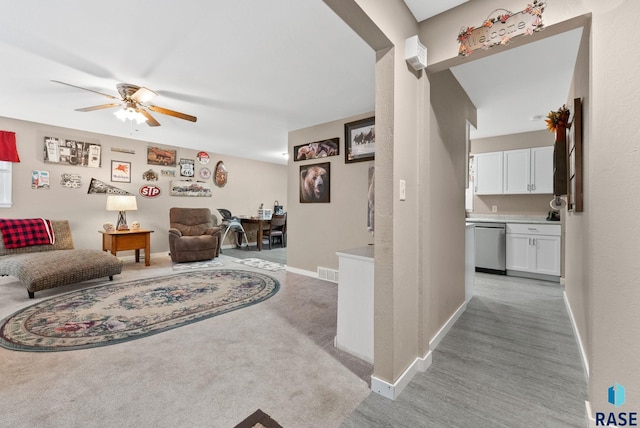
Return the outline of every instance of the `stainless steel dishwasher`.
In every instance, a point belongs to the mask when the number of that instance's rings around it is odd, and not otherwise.
[[[476,271],[501,274],[506,274],[506,223],[481,223],[479,222],[475,224],[475,251]]]

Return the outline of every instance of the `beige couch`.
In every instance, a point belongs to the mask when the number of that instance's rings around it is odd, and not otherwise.
[[[6,249],[0,233],[0,275],[17,277],[26,287],[30,298],[34,298],[34,293],[38,291],[108,276],[111,281],[114,274],[120,274],[122,269],[122,262],[110,253],[95,249],[74,249],[72,237],[68,221],[64,220],[51,220],[52,226],[55,236],[55,243],[51,245],[37,245],[13,249]]]

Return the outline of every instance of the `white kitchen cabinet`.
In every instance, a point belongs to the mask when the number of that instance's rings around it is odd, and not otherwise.
[[[560,225],[520,224],[514,224],[508,223],[506,238],[506,262],[507,274],[511,271],[525,272],[556,277],[560,275],[561,248]]]
[[[503,151],[503,182],[504,194],[527,194],[531,193],[540,194],[553,193],[553,146],[542,147]]]
[[[491,152],[487,153],[480,153],[474,155],[475,168],[474,187],[475,194],[479,195],[502,194],[503,192],[503,152]]]
[[[531,149],[520,149],[518,150],[503,151],[503,193],[508,194],[516,194],[529,193],[531,186],[530,181]]]

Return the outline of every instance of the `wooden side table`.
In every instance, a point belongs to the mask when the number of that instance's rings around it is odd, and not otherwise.
[[[100,231],[103,237],[102,244],[103,251],[109,251],[115,256],[117,255],[117,251],[135,250],[135,261],[139,263],[140,255],[140,249],[144,249],[145,261],[145,266],[150,266],[150,234],[155,231],[151,230],[137,229],[139,230],[115,231]]]

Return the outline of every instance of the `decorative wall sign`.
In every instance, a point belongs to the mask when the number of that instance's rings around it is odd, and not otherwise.
[[[505,9],[497,9],[489,14],[480,27],[463,27],[458,35],[457,39],[460,44],[458,53],[462,56],[466,56],[478,49],[487,49],[493,46],[501,44],[508,44],[512,38],[522,35],[529,35],[543,29],[542,16],[546,3],[541,0],[535,0],[530,4],[521,12],[513,13]]]
[[[349,163],[374,160],[375,156],[375,118],[372,117],[344,124],[345,126],[345,163]]]
[[[111,182],[122,182],[131,183],[131,162],[127,162],[112,160],[111,163]]]
[[[76,189],[80,188],[82,184],[81,181],[81,176],[77,174],[63,173],[61,176],[61,181],[60,183],[63,188],[72,189]]]
[[[294,161],[307,160],[339,155],[339,138],[337,137],[331,139],[310,143],[298,146],[294,146],[294,154],[295,156]]]
[[[141,196],[148,198],[154,198],[160,196],[161,192],[160,188],[158,186],[154,185],[147,184],[140,187],[139,192]]]
[[[196,156],[200,164],[208,164],[208,163],[210,160],[210,158],[207,152],[201,151]]]
[[[210,184],[201,181],[185,180],[172,180],[170,188],[170,192],[171,196],[183,196],[206,197],[212,197],[212,190]]]
[[[31,184],[32,189],[39,189],[50,190],[50,179],[49,181],[50,176],[48,171],[33,170],[32,173],[32,186]]]
[[[163,149],[155,147],[148,147],[147,152],[147,163],[153,165],[169,166],[174,167],[176,166],[177,154],[176,150],[167,149]]]
[[[143,179],[147,181],[157,181],[158,179],[158,175],[153,169],[149,169],[142,174]]]
[[[224,161],[219,161],[216,166],[215,171],[214,181],[217,186],[219,187],[223,187],[226,185],[228,178],[228,172],[223,162]]]
[[[176,173],[176,171],[175,170],[163,169],[161,171],[161,175],[167,177],[175,177]]]
[[[135,154],[135,150],[133,149],[122,148],[118,148],[112,147],[111,150],[113,152],[117,152],[131,154]]]
[[[71,140],[65,140],[63,143],[60,139],[52,137],[44,137],[44,162],[70,165],[75,166],[92,167],[97,168],[101,167],[101,146],[98,144],[82,142]]]
[[[180,175],[186,177],[194,177],[195,173],[195,163],[193,159],[180,159]]]
[[[205,168],[200,169],[199,174],[200,178],[207,180],[211,178],[212,174],[211,170],[210,169],[205,167]]]
[[[87,194],[111,194],[128,195],[132,195],[132,194],[122,189],[117,188],[111,185],[96,179],[92,177],[88,190]]]

